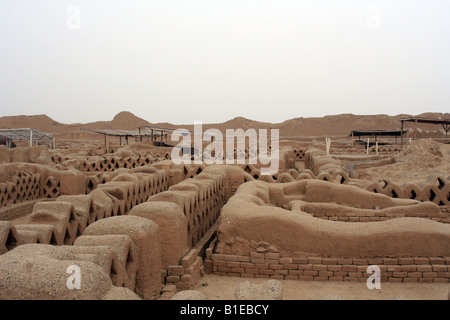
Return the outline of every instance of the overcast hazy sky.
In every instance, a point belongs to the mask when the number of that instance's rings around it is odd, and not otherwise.
[[[292,118],[344,113],[365,114],[418,114],[424,112],[450,112],[450,1],[446,0],[316,0],[312,1],[290,0],[206,0],[202,1],[102,0],[68,1],[0,0],[0,115],[45,114],[63,123],[109,120],[120,111],[127,110],[151,122],[193,123],[196,119],[207,123],[224,121],[240,116],[262,121],[279,122]]]

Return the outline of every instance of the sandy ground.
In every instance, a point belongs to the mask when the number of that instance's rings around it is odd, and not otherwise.
[[[365,282],[336,282],[281,280],[283,286],[283,300],[336,300],[340,299],[351,300],[400,300],[404,299],[409,300],[448,300],[448,294],[450,290],[450,283],[381,283],[381,289],[368,290]],[[266,283],[267,279],[249,279],[211,275],[206,275],[200,280],[196,290],[203,292],[209,300],[235,300],[235,290],[240,282],[249,281],[256,284]]]

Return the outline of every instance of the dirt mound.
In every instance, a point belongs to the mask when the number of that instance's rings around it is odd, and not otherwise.
[[[149,125],[151,124],[147,121],[134,115],[134,114],[128,111],[125,111],[118,113],[113,119],[110,124],[112,128],[119,129],[135,129],[139,126]]]
[[[373,178],[388,179],[398,184],[407,183],[423,183],[428,180],[431,176],[440,175],[447,178],[450,168],[450,145],[445,144],[433,141],[429,139],[415,140],[411,144],[407,144],[401,152],[393,157],[394,163],[377,167],[358,170],[356,175],[361,179],[368,180],[372,180]]]
[[[34,128],[41,131],[48,132],[52,132],[55,127],[61,125],[46,115],[20,115],[18,116],[5,116],[0,118],[0,128]]]
[[[428,139],[423,139],[414,141],[409,145],[403,151],[397,155],[397,158],[401,158],[413,156],[414,157],[443,157],[450,154],[450,146]]]

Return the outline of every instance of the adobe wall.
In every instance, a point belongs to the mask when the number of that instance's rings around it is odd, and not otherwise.
[[[19,147],[8,149],[4,146],[0,146],[0,163],[33,163],[37,164],[48,165],[52,164],[52,161],[48,146],[42,145],[44,146]]]
[[[388,208],[393,215],[397,208],[400,216],[409,210],[418,213],[424,212],[437,213],[437,206],[432,204],[425,206],[414,200],[393,199],[384,195],[376,194],[351,186],[340,185],[316,180],[305,180],[296,182],[283,184],[267,184],[256,181],[247,183],[239,188],[237,192],[222,209],[217,243],[214,254],[251,257],[258,249],[258,244],[264,243],[278,253],[280,258],[318,258],[381,259],[382,264],[387,258],[450,257],[450,225],[426,219],[399,217],[395,219],[375,222],[343,222],[318,219],[305,212],[298,205],[294,212],[289,205],[299,201],[323,204],[332,203],[369,210],[377,207],[381,209]],[[258,263],[265,263],[261,259]],[[274,260],[273,264],[280,264]]]
[[[384,221],[397,218],[406,217],[417,217],[424,218],[439,222],[450,223],[450,216],[448,212],[444,212],[434,204],[430,202],[423,202],[419,203],[413,207],[409,205],[403,206],[390,207],[382,209],[363,209],[328,203],[310,203],[305,201],[297,200],[290,203],[290,210],[297,210],[305,212],[316,218],[325,219],[335,221],[361,222]]]
[[[59,170],[50,166],[27,163],[14,163],[9,164],[0,164],[0,208],[30,200],[43,199],[53,199],[65,194],[85,194],[85,176],[81,173],[73,169]]]
[[[85,251],[78,251],[76,247],[58,246],[39,244],[27,244],[19,247],[5,254],[0,257],[0,300],[77,300],[140,299],[137,295],[127,288],[121,288],[114,286],[110,277],[103,266],[96,261],[97,255],[89,254]],[[67,280],[70,275],[67,271],[74,265],[81,269],[81,289],[70,290],[67,286]],[[122,248],[105,247],[104,253],[107,261],[111,261],[118,256],[114,251]],[[51,281],[48,280],[51,274]]]
[[[62,254],[70,254],[73,264],[83,266],[83,270],[100,267],[90,278],[94,287],[107,276],[111,282],[113,291],[117,286],[129,290],[113,294],[101,291],[101,296],[152,299],[168,299],[178,290],[192,289],[204,272],[202,256],[206,247],[214,237],[217,227],[216,221],[224,203],[249,176],[242,169],[232,166],[210,166],[194,177],[169,188],[169,179],[165,171],[147,167],[129,170],[121,169],[109,174],[105,183],[99,185],[89,194],[59,196],[55,201],[40,201],[35,204],[25,223],[15,224],[6,221],[0,222],[0,268],[9,263],[18,264],[17,272],[21,272],[28,260],[24,260],[21,252],[36,243],[39,249],[29,258],[44,263],[46,258],[50,263],[40,269],[46,271],[54,265],[67,266],[51,256],[56,248],[63,248],[58,257]],[[19,273],[9,272],[12,279],[0,292],[10,292],[11,297],[20,296],[20,290],[14,289],[20,284]],[[29,275],[44,281],[47,274],[34,269]],[[70,299],[72,295],[69,290],[62,290],[59,299]],[[28,296],[36,297],[38,288],[32,287]],[[86,293],[86,299],[99,298],[98,294]],[[42,297],[49,299],[50,294],[44,290]]]
[[[315,179],[332,182],[340,184],[348,184],[357,186],[365,190],[386,195],[393,198],[409,199],[423,201],[429,201],[437,204],[440,206],[446,206],[450,205],[450,184],[448,177],[438,174],[429,177],[428,180],[417,184],[405,183],[400,185],[393,182],[388,179],[369,181],[365,181],[351,178],[349,174],[345,169],[342,161],[355,161],[355,158],[347,157],[335,157],[327,156],[324,151],[314,148],[294,149],[294,154],[296,161],[304,161],[305,165],[305,169],[300,171],[290,169],[283,173],[280,173],[276,179],[268,177],[264,177],[263,181],[270,182],[291,182],[306,179]],[[392,163],[392,159],[381,156],[371,156],[365,159],[378,159],[378,163]],[[364,163],[358,166],[364,166]]]
[[[59,245],[71,245],[87,226],[101,219],[119,215],[126,215],[135,206],[146,201],[150,196],[168,189],[169,185],[165,172],[151,168],[143,168],[136,171],[117,172],[109,177],[109,181],[100,185],[88,195],[84,195],[84,191],[77,195],[55,195],[53,201],[34,201],[31,213],[22,221],[13,225],[14,230],[23,243],[41,243]],[[10,219],[15,218],[14,214],[6,210],[2,213],[11,215]],[[67,185],[72,186],[73,179],[68,179]],[[64,181],[67,177],[61,174],[60,181]],[[84,185],[84,177],[81,185]]]
[[[367,258],[337,258],[315,257],[281,257],[275,249],[265,252],[252,251],[249,255],[212,254],[205,262],[206,273],[211,273],[216,275],[247,278],[260,278],[286,280],[321,281],[352,281],[365,282],[373,273],[367,273],[367,269],[371,265],[379,266],[381,273],[381,282],[435,282],[448,283],[450,278],[450,257],[415,257],[383,258],[379,257]]]
[[[438,174],[429,177],[427,180],[422,183],[405,183],[401,185],[394,183],[388,179],[384,179],[379,181],[368,181],[368,182],[357,180],[359,181],[353,183],[364,189],[372,192],[379,193],[395,198],[412,199],[422,201],[429,201],[437,204],[441,206],[446,206],[450,205],[450,181],[444,176]]]
[[[21,273],[30,261],[22,259],[25,252],[44,265],[45,258],[51,262],[42,269],[66,266],[58,257],[66,256],[89,269],[94,269],[93,288],[106,278],[110,280],[97,296],[86,292],[88,298],[118,297],[153,299],[168,298],[178,290],[192,289],[205,271],[230,276],[310,280],[363,281],[370,275],[365,273],[369,264],[380,265],[383,281],[418,281],[449,282],[450,243],[449,216],[432,203],[394,197],[361,189],[346,175],[341,162],[327,157],[319,150],[283,150],[280,171],[272,176],[262,176],[259,165],[207,165],[203,164],[173,165],[170,160],[156,161],[149,167],[143,156],[139,162],[122,157],[121,164],[105,161],[109,156],[95,158],[82,173],[75,170],[62,170],[79,161],[73,157],[57,159],[56,169],[28,164],[0,165],[0,181],[18,186],[30,194],[16,197],[16,204],[30,200],[37,201],[27,219],[18,223],[0,221],[0,268],[6,269],[12,264],[18,264]],[[14,280],[0,288],[2,293],[18,296],[14,288],[20,284],[19,273],[9,272]],[[306,163],[308,168],[301,173],[291,168],[295,157]],[[449,184],[445,180],[432,184],[445,193]],[[0,200],[11,206],[7,200],[11,190],[0,194]],[[36,297],[37,288],[33,288],[29,295]],[[123,286],[125,291],[110,293]],[[43,274],[34,273],[39,278],[45,279]],[[72,298],[70,294],[64,293],[63,298]],[[52,201],[39,201],[45,197]],[[206,254],[204,264],[201,257]]]

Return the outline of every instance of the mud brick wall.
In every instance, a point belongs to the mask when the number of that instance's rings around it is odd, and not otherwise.
[[[392,163],[391,157],[388,155],[367,155],[363,157],[359,156],[360,157],[356,157],[349,155],[348,156],[348,152],[342,153],[339,155],[337,155],[333,152],[332,158],[342,161],[349,162],[375,161],[379,160],[378,163]],[[358,165],[364,165],[364,162],[361,162],[363,163]]]
[[[91,255],[91,261],[101,266],[105,272],[109,275],[114,286],[127,288],[133,292],[136,284],[136,276],[138,259],[137,246],[128,235],[112,235],[106,235],[82,236],[77,238],[73,246],[68,249],[73,253],[87,255]]]
[[[313,213],[313,216],[317,218],[328,220],[336,221],[351,222],[364,222],[383,221],[398,218],[405,217],[409,217],[424,218],[439,222],[446,223],[450,223],[450,213],[441,211],[441,213],[436,213],[426,212],[422,213],[414,212],[401,214],[399,213],[394,213],[376,212],[373,214],[365,214],[355,215],[332,212]]]
[[[1,169],[2,173],[2,183],[0,183],[0,207],[2,207],[27,201],[41,199],[54,199],[62,195],[85,194],[85,177],[82,173],[69,170],[58,170],[51,166],[26,163],[20,163],[18,164],[12,164],[2,165]]]
[[[8,221],[0,221],[0,255],[1,255],[9,251],[22,244],[23,243],[16,230],[12,224]]]
[[[59,171],[47,166],[33,165],[30,164],[22,167],[12,165],[7,170],[11,176],[8,181],[0,184],[0,207],[4,207],[10,205],[32,200],[43,199],[54,199],[65,194],[85,194],[85,188],[84,184],[85,178],[83,174],[66,171]]]
[[[305,168],[310,170],[314,175],[317,179],[344,184],[348,182],[349,180],[348,174],[343,170],[343,163],[338,160],[326,155],[323,151],[314,148],[309,150],[305,154]]]
[[[176,290],[192,290],[196,285],[200,278],[204,272],[203,259],[198,255],[198,251],[195,249],[191,249],[189,253],[184,256],[181,261],[181,265],[173,265],[162,271],[162,279],[163,283],[167,286],[175,286]],[[167,288],[163,291],[173,291]]]
[[[296,161],[300,161],[304,160],[306,151],[306,148],[302,147],[297,147],[293,149],[294,155]]]
[[[0,207],[4,207],[10,205],[22,202],[23,201],[33,200],[41,198],[44,190],[41,187],[41,174],[33,174],[19,172],[16,176],[12,177],[11,180],[5,183],[0,183]]]
[[[80,164],[79,170],[87,172],[112,172],[118,169],[123,168],[130,169],[146,165],[152,164],[155,160],[152,156],[148,156],[144,157],[128,157],[124,158],[116,157],[111,157],[105,158],[101,160],[95,159],[82,161]]]
[[[52,198],[56,197],[54,201],[40,201],[34,204],[32,211],[24,223],[11,227],[14,233],[22,244],[39,243],[57,245],[72,245],[78,237],[82,235],[87,226],[99,220],[115,216],[128,214],[131,208],[145,201],[152,195],[167,190],[168,186],[168,180],[165,172],[148,168],[149,173],[139,172],[131,176],[127,174],[116,174],[110,181],[93,191],[88,195],[65,195],[59,196],[59,193],[52,193]],[[6,246],[11,241],[6,238],[0,245]],[[57,181],[56,177],[48,181]]]
[[[5,207],[1,207],[0,210],[0,220],[5,221],[10,221],[26,216],[26,215],[31,213],[34,205],[38,202],[43,201],[39,199],[37,200],[32,200],[12,205],[9,205]]]
[[[205,261],[205,271],[216,275],[249,278],[263,278],[293,280],[316,281],[366,281],[372,274],[365,273],[369,265],[376,265],[380,267],[381,273],[381,282],[437,282],[448,283],[450,278],[450,257],[426,257],[388,258],[378,257],[362,259],[356,258],[333,258],[311,257],[280,257],[280,253],[272,252],[263,253],[253,252],[248,256],[244,256],[220,254],[211,254],[210,260]]]
[[[116,172],[106,172],[86,173],[85,180],[85,191],[87,195],[101,185],[105,184],[112,181],[118,174],[125,173],[131,174],[138,173],[144,173],[149,174],[152,176],[147,176],[141,184],[140,186],[142,192],[147,193],[151,195],[158,193],[165,190],[170,186],[170,182],[167,174],[162,170],[158,170],[149,166],[144,167],[140,167],[132,169],[123,169],[123,168]]]
[[[98,185],[103,184],[107,182],[107,178],[104,174],[100,173],[86,173],[85,186],[85,190],[87,195],[98,187]]]
[[[153,155],[149,154],[145,155],[130,157],[108,156],[99,157],[101,156],[84,159],[80,161],[77,157],[63,156],[56,154],[51,157],[53,164],[60,164],[64,165],[64,161],[68,161],[71,165],[75,164],[75,168],[83,172],[114,172],[115,170],[123,168],[130,169],[151,165],[158,161],[169,159],[172,157],[169,152]]]
[[[306,151],[294,149],[294,158],[296,162],[300,160],[305,162],[305,169],[300,172],[294,169],[285,167],[285,170],[279,172],[279,174],[275,176],[264,176],[259,179],[267,182],[282,183],[305,179],[318,179],[340,184],[346,184],[351,181],[347,173],[343,169],[343,164],[338,160],[326,155],[323,151],[316,149],[311,149]],[[251,171],[250,174],[254,175],[256,172]]]
[[[103,286],[115,286],[115,288],[126,288],[144,299],[157,299],[160,295],[162,285],[159,273],[160,267],[160,239],[158,226],[150,220],[138,217],[128,216],[120,216],[99,220],[86,228],[86,234],[78,237],[73,245],[57,246],[42,244],[22,244],[4,255],[0,256],[0,275],[4,289],[1,296],[16,299],[44,299],[81,299],[73,296],[76,292],[91,291],[96,295],[101,294]],[[60,277],[54,277],[48,286],[41,285],[47,281],[48,275],[59,270],[65,271],[69,264],[79,266],[81,272],[89,275],[89,279],[82,283],[81,290],[67,290],[65,278],[63,282],[59,281]],[[15,230],[8,223],[0,222],[0,240],[16,238]],[[8,241],[4,247],[0,246],[0,254],[16,244],[12,241]],[[69,208],[70,204],[66,202],[53,202],[53,204]],[[28,277],[25,294],[19,289],[24,287],[23,277]],[[35,268],[28,269],[29,259],[23,259],[24,255],[33,261]],[[11,260],[16,267],[10,270]],[[84,295],[83,299],[89,298]],[[22,271],[26,268],[27,272]]]
[[[369,182],[360,186],[364,189],[372,192],[384,194],[394,198],[412,199],[422,201],[430,201],[442,206],[450,205],[450,183],[447,178],[437,175],[431,177],[426,181],[420,184],[407,184],[399,185],[394,183],[388,179],[385,179],[381,181]],[[361,184],[360,180],[358,184]]]
[[[44,198],[56,198],[61,195],[61,189],[60,180],[58,176],[48,176],[42,182],[41,193],[41,197]]]
[[[295,170],[289,170],[272,179],[264,177],[263,181],[280,183],[306,179],[317,179],[342,184],[351,184],[372,192],[384,194],[393,198],[411,199],[421,201],[430,201],[442,206],[450,205],[450,183],[446,177],[437,175],[430,177],[426,182],[414,184],[407,183],[400,185],[393,182],[388,179],[377,181],[363,181],[349,178],[348,173],[343,170],[342,158],[337,159],[330,156],[326,156],[323,151],[316,149],[311,149],[306,151],[303,158],[305,162],[305,169],[301,173]],[[444,218],[436,221],[444,221]],[[383,162],[389,160],[379,160]]]
[[[165,192],[159,193],[149,198],[148,202],[155,202],[159,201],[166,202],[170,202],[179,205],[187,219],[188,231],[188,247],[193,248],[201,238],[215,222],[219,216],[221,207],[226,203],[226,197],[225,174],[201,174],[194,178],[185,180],[171,187]]]

